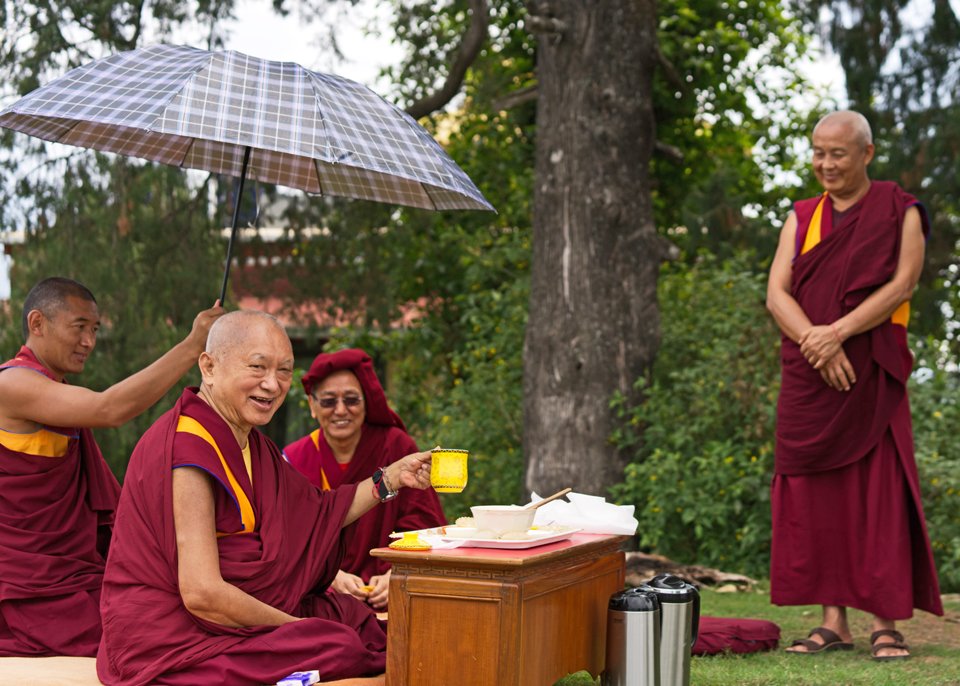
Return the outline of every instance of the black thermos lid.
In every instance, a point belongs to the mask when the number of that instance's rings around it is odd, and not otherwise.
[[[682,579],[674,575],[665,573],[656,576],[641,587],[646,590],[656,592],[659,596],[660,603],[685,603],[690,601],[699,594],[696,588]]]
[[[609,601],[609,610],[625,612],[647,612],[659,610],[660,604],[656,593],[643,588],[637,587],[613,594]]]

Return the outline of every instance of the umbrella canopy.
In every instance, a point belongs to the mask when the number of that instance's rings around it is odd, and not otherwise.
[[[339,76],[310,71],[297,64],[264,60],[233,51],[213,52],[182,46],[156,45],[110,56],[77,68],[30,93],[0,113],[0,126],[52,141],[217,173],[295,188],[317,194],[356,198],[436,210],[471,209],[494,210],[473,183],[431,136],[414,119],[361,84]],[[234,233],[238,206],[234,213]]]

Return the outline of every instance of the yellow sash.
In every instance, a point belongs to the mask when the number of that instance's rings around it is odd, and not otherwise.
[[[321,465],[320,464],[321,487],[323,491],[327,491],[332,490],[329,482]],[[319,442],[320,428],[310,433],[313,444],[319,453]]]
[[[801,255],[806,253],[821,242],[821,234],[822,216],[828,195],[825,191],[813,214],[805,236],[804,242],[800,252]],[[910,317],[910,305],[909,301],[905,301],[894,311],[891,317],[891,322],[907,328]]]
[[[251,503],[242,489],[228,465],[222,453],[211,434],[196,420],[186,415],[181,415],[178,420],[177,431],[191,434],[197,436],[209,444],[214,450],[219,458],[235,497],[239,506],[243,527],[243,531],[234,533],[249,533],[254,531],[255,525],[255,517]],[[232,535],[218,532],[216,536]]]
[[[69,449],[71,437],[42,428],[36,431],[25,434],[10,432],[0,429],[0,445],[12,451],[40,457],[60,458],[65,456]]]

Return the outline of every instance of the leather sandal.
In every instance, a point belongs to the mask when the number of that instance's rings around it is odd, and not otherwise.
[[[905,655],[878,655],[879,651],[885,649],[897,649],[909,651],[909,647],[905,642],[904,636],[898,631],[889,629],[874,631],[870,636],[872,659],[875,661],[888,661],[905,660],[911,657],[909,653]],[[882,637],[891,637],[895,641],[889,642],[877,643],[877,639]]]
[[[804,655],[808,655],[837,650],[851,650],[855,647],[853,643],[844,641],[838,634],[824,627],[818,627],[811,630],[806,639],[798,639],[793,641],[790,647],[797,646],[802,646],[806,648],[806,651],[785,651],[791,654]],[[812,635],[818,635],[824,640],[822,644],[811,639]]]

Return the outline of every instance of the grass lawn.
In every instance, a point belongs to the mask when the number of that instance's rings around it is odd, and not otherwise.
[[[861,612],[851,610],[850,617],[856,650],[808,656],[786,654],[782,649],[794,639],[805,637],[809,630],[820,623],[820,607],[776,607],[769,603],[768,589],[763,588],[750,592],[726,594],[704,589],[701,601],[703,614],[724,617],[750,617],[774,621],[781,627],[781,650],[742,656],[726,655],[692,658],[691,686],[960,686],[960,594],[944,597],[945,618],[919,612],[910,621],[897,623],[910,646],[913,658],[907,661],[880,663],[871,660],[869,648],[870,616]],[[599,682],[582,673],[561,679],[556,686],[592,686]]]

